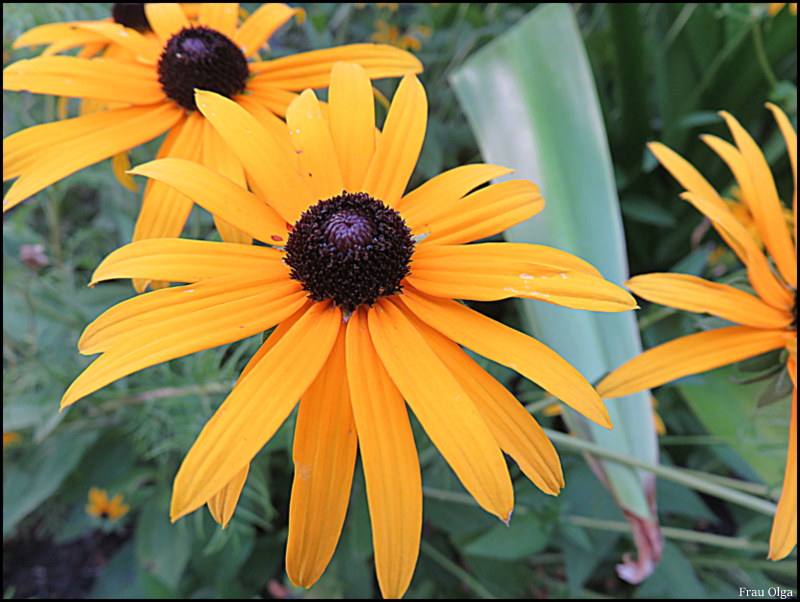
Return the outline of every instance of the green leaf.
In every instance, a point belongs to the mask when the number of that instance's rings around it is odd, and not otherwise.
[[[469,555],[481,557],[512,561],[518,561],[541,551],[546,547],[551,529],[534,513],[529,513],[513,517],[509,525],[501,524],[495,526],[479,536],[464,547],[463,552]]]
[[[568,4],[541,5],[511,30],[471,57],[450,79],[475,133],[485,161],[515,168],[514,177],[528,178],[541,186],[547,205],[542,213],[506,232],[506,239],[516,242],[543,243],[572,253],[594,264],[611,282],[622,283],[628,276],[623,232],[610,157],[596,91],[577,24]],[[602,314],[578,311],[532,301],[520,301],[526,330],[556,350],[593,382],[642,351],[634,313]],[[615,429],[607,431],[570,412],[564,415],[573,431],[607,448],[652,462],[657,462],[657,446],[649,394],[644,392],[607,403]],[[653,519],[645,492],[653,483],[652,477],[626,467],[600,461],[599,465],[617,502],[632,514]]]

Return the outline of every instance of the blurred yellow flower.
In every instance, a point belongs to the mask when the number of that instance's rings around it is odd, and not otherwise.
[[[4,449],[20,441],[22,438],[19,434],[15,432],[10,431],[8,432],[3,432],[3,447]]]
[[[103,489],[92,487],[88,493],[89,504],[85,505],[85,510],[89,515],[115,521],[128,513],[130,506],[123,503],[123,496],[120,492],[109,499],[107,491]]]
[[[768,14],[771,16],[775,16],[787,3],[768,3]],[[797,3],[788,3],[791,14],[796,15],[797,13]]]

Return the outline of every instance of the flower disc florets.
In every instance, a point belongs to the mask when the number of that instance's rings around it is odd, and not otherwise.
[[[151,31],[150,25],[145,13],[144,3],[115,3],[112,7],[112,17],[114,22],[135,30],[141,33]]]
[[[373,305],[379,297],[392,295],[401,292],[401,281],[409,272],[409,266],[414,247],[411,232],[398,212],[365,193],[343,193],[338,196],[318,202],[300,216],[287,240],[285,261],[291,268],[290,276],[301,282],[311,299],[318,301],[329,299],[345,310],[352,311],[360,305]]]
[[[187,110],[195,110],[194,88],[215,92],[230,98],[244,91],[249,73],[247,61],[241,50],[227,37],[213,29],[200,27],[185,28],[170,39],[162,53],[158,66],[159,80],[166,95]]]

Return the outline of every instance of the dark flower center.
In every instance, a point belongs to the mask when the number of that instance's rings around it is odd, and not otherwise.
[[[285,260],[291,269],[290,276],[300,282],[313,301],[331,300],[346,311],[352,311],[360,305],[372,305],[381,297],[399,293],[402,289],[400,283],[409,272],[409,266],[414,247],[411,231],[397,212],[365,193],[343,193],[338,196],[318,202],[302,214],[288,237]]]
[[[229,98],[244,91],[249,73],[247,61],[242,52],[229,38],[211,28],[199,27],[185,28],[170,39],[161,55],[158,66],[159,80],[166,95],[187,110],[196,110],[194,95],[194,88],[218,93]]]
[[[141,33],[152,31],[145,13],[144,7],[144,3],[115,3],[112,7],[112,17],[114,22],[135,30]]]

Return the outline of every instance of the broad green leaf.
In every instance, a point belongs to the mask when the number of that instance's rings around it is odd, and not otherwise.
[[[568,4],[540,6],[511,30],[474,55],[450,79],[474,130],[485,161],[514,168],[516,178],[528,178],[540,186],[547,204],[542,213],[506,232],[506,239],[516,242],[543,243],[572,253],[594,264],[608,280],[621,284],[628,276],[623,231],[610,156],[595,87],[577,24]],[[634,313],[602,314],[567,309],[533,301],[521,301],[525,329],[564,356],[592,382],[642,351]],[[566,416],[573,431],[607,448],[657,463],[657,445],[649,393],[642,393],[607,402],[614,427],[610,432],[570,412]],[[647,495],[653,493],[653,477],[636,470],[606,462],[591,462],[601,472],[613,496],[628,514],[658,524]]]
[[[486,532],[480,535],[461,549],[464,553],[472,556],[511,561],[520,561],[541,551],[546,547],[548,541],[551,528],[534,513],[527,513],[513,518],[511,526],[497,524]]]

